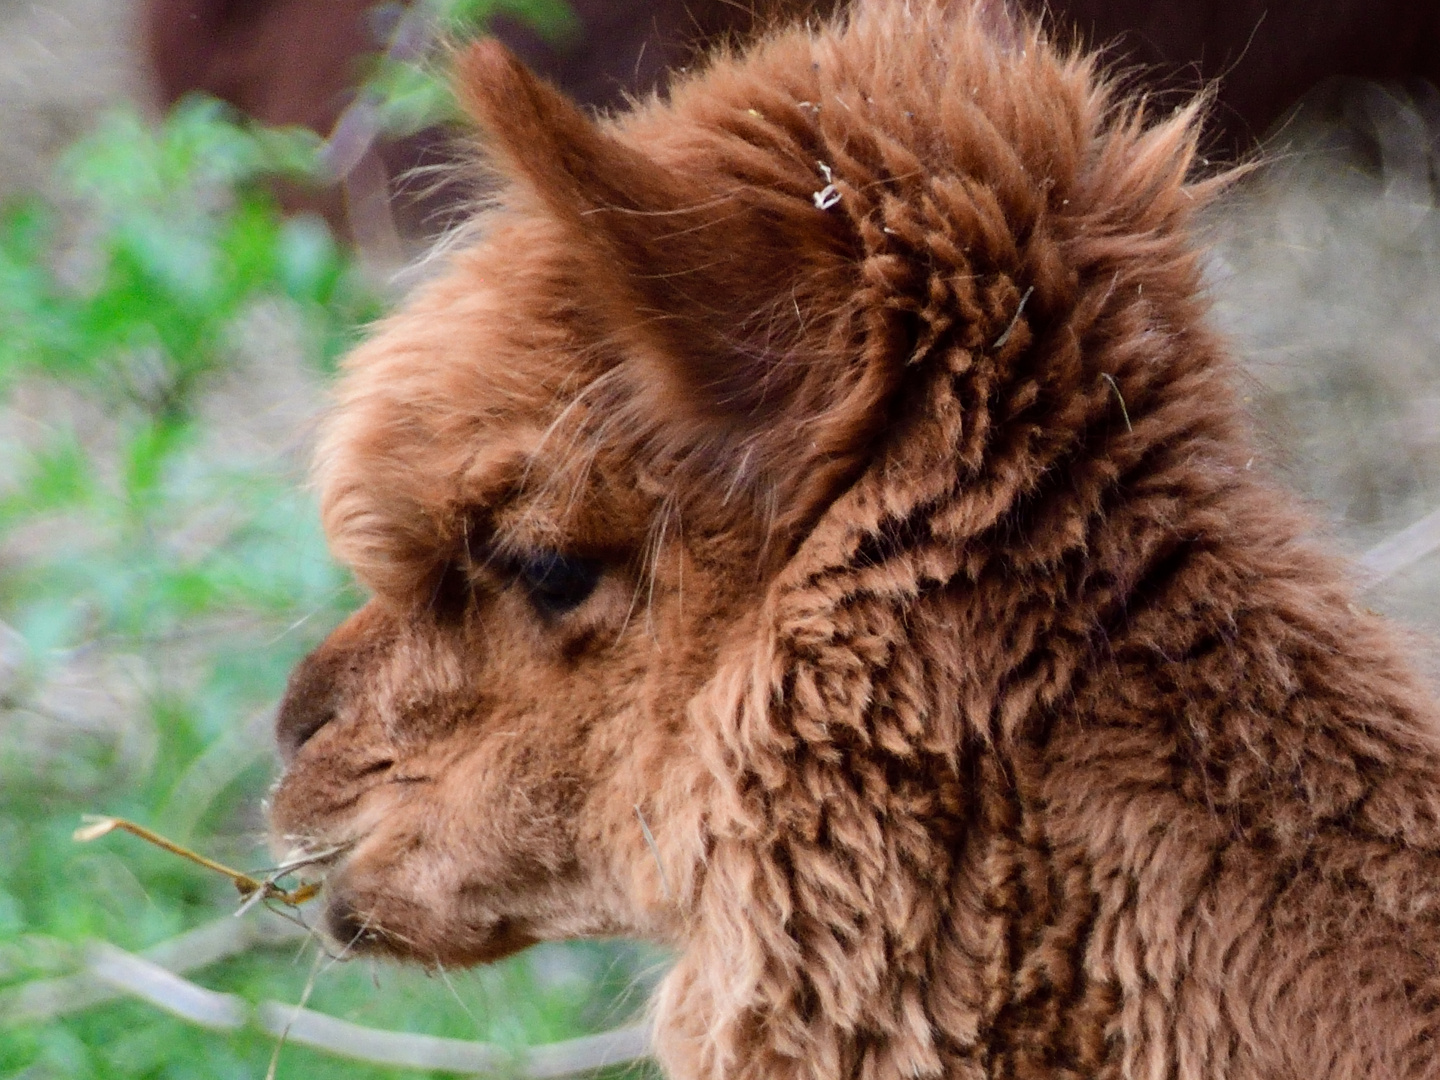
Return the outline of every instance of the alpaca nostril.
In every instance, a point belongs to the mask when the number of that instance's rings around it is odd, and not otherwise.
[[[284,697],[279,707],[276,720],[276,738],[282,758],[288,762],[314,736],[337,717],[337,695],[333,673],[317,651],[300,662],[292,674]]]
[[[335,716],[334,709],[326,709],[321,713],[313,714],[306,717],[302,723],[296,725],[292,738],[297,750],[307,742],[322,728],[331,722]]]
[[[307,661],[302,661],[300,667],[296,668],[275,718],[275,742],[279,744],[279,751],[287,762],[327,724],[336,718],[336,697],[327,680],[316,678]]]
[[[288,765],[302,747],[328,725],[338,720],[351,720],[353,702],[362,700],[368,673],[377,659],[383,657],[394,637],[384,613],[372,603],[363,607],[338,627],[315,649],[301,660],[292,671],[276,717],[276,739],[283,762]]]
[[[280,706],[276,723],[276,736],[280,751],[285,760],[289,761],[310,739],[335,718],[336,711],[330,702],[315,702],[310,695],[288,693]]]

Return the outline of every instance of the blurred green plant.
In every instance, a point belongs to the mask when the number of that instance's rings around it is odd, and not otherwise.
[[[462,116],[441,64],[427,62],[429,52],[444,53],[446,44],[472,38],[495,16],[510,16],[524,22],[548,39],[562,40],[579,33],[579,22],[564,0],[420,0],[410,8],[411,25],[418,29],[412,36],[401,32],[391,50],[378,56],[361,92],[376,105],[380,130],[391,136],[405,136],[437,124],[452,122]],[[394,19],[404,19],[404,9],[396,3]],[[438,51],[428,48],[438,43]]]
[[[244,867],[264,863],[260,801],[271,775],[267,719],[289,667],[359,600],[346,576],[329,560],[303,480],[303,419],[318,403],[336,358],[384,304],[318,219],[283,217],[266,184],[317,176],[319,139],[241,125],[213,102],[187,102],[157,127],[118,110],[64,159],[54,199],[31,199],[0,209],[0,1077],[262,1077],[273,1047],[264,1035],[207,1033],[132,1000],[57,1011],[48,1020],[4,1015],[20,987],[78,970],[87,939],[138,950],[230,911],[236,899],[227,884],[124,836],[78,847],[69,835],[86,810],[130,816]],[[536,950],[494,968],[459,976],[338,966],[318,980],[310,1007],[373,1025],[524,1045],[593,1031],[622,1019],[620,1001],[652,957],[632,948],[586,945]],[[310,963],[294,963],[291,951],[253,950],[205,968],[204,984],[249,998],[298,1001]],[[433,75],[405,75],[388,63],[378,67],[370,89],[393,108],[393,125],[445,114]],[[409,1076],[288,1048],[279,1075],[330,1077]],[[467,0],[432,8],[453,31],[497,8]],[[560,5],[523,5],[564,29]]]
[[[65,184],[81,207],[92,236],[81,242],[88,264],[57,273],[57,209],[32,198],[10,207],[0,219],[0,387],[35,369],[82,383],[113,404],[134,404],[157,421],[180,421],[188,408],[198,379],[215,368],[232,344],[226,335],[246,306],[266,295],[287,300],[321,334],[319,356],[328,361],[344,346],[350,327],[375,312],[375,297],[362,288],[323,226],[309,218],[283,219],[256,180],[265,177],[303,177],[311,171],[318,139],[302,130],[274,131],[239,126],[216,101],[191,100],[182,104],[157,131],[130,112],[116,112],[64,159]]]

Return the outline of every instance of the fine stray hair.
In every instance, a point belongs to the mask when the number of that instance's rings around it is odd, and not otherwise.
[[[436,277],[348,359],[318,457],[329,541],[374,596],[294,671],[277,727],[286,769],[270,808],[275,835],[315,851],[345,846],[325,880],[326,925],[351,951],[449,967],[490,961],[541,939],[629,934],[670,944],[679,956],[654,1002],[657,1055],[675,1080],[980,1077],[1217,1080],[1417,1078],[1440,1074],[1440,715],[1395,631],[1355,602],[1347,565],[1312,539],[1309,519],[1257,469],[1225,345],[1208,330],[1193,216],[1228,180],[1194,175],[1203,101],[1154,117],[1080,53],[988,0],[871,0],[832,20],[771,31],[747,50],[731,49],[619,116],[593,120],[490,41],[457,57],[457,87],[505,183]]]

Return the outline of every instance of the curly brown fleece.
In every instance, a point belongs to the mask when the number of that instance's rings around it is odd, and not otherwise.
[[[1152,121],[1079,57],[990,4],[917,0],[865,5],[841,22],[781,31],[618,117],[594,123],[491,43],[462,56],[458,83],[510,183],[443,274],[349,359],[318,468],[330,539],[375,597],[296,671],[279,726],[288,767],[271,806],[277,838],[302,845],[354,844],[327,881],[330,929],[354,947],[439,964],[483,962],[543,938],[628,933],[671,943],[680,957],[657,998],[657,1042],[664,1067],[678,1078],[1112,1077],[1199,1080],[1419,1077],[1440,1074],[1440,758],[1435,707],[1390,630],[1353,602],[1344,566],[1303,538],[1310,525],[1251,463],[1225,348],[1208,331],[1190,219],[1217,182],[1193,183],[1195,108]]]

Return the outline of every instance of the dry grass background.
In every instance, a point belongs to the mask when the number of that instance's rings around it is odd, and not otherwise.
[[[135,37],[137,0],[0,0],[0,198],[47,185],[56,156],[92,127],[98,112],[119,102],[145,100],[146,90]]]
[[[1269,164],[1230,195],[1209,216],[1210,274],[1216,325],[1229,335],[1248,372],[1251,409],[1271,459],[1267,464],[1309,499],[1323,525],[1343,547],[1358,553],[1440,506],[1440,209],[1437,204],[1440,97],[1433,89],[1411,94],[1398,87],[1339,82],[1312,91],[1292,122],[1270,138]],[[1440,631],[1440,555],[1433,554],[1368,592],[1369,602],[1425,630]]]

